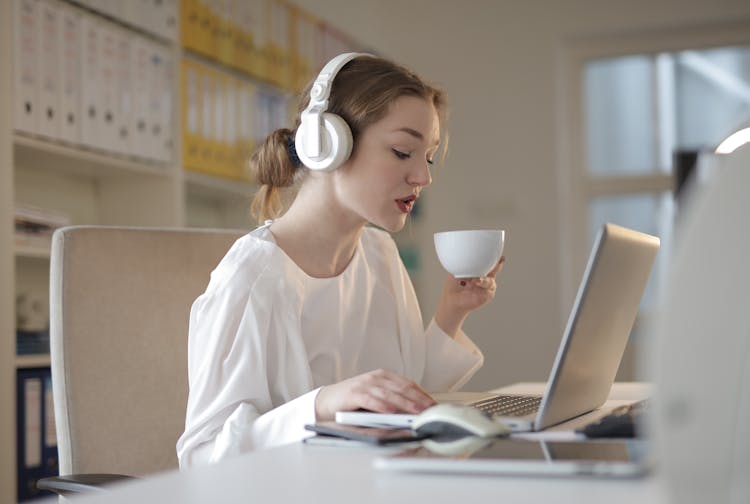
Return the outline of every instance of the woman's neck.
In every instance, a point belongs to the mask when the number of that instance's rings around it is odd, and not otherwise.
[[[339,206],[331,193],[321,184],[304,184],[293,203],[284,215],[273,222],[270,228],[279,247],[309,276],[323,278],[338,276],[345,270],[353,257],[363,228],[366,223],[362,218],[354,217]]]

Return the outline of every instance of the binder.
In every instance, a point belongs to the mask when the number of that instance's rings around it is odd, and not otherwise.
[[[226,144],[226,117],[227,113],[226,104],[226,94],[227,80],[225,74],[216,70],[213,73],[214,86],[213,91],[213,115],[214,123],[213,128],[212,149],[213,159],[211,165],[211,170],[213,174],[220,176],[226,176],[227,151]]]
[[[95,29],[98,33],[98,48],[99,52],[98,69],[98,79],[101,115],[99,123],[100,129],[97,148],[111,152],[117,152],[119,118],[117,114],[118,105],[117,95],[118,91],[117,76],[117,43],[119,32],[116,26],[106,21],[101,20],[95,23]]]
[[[100,33],[97,19],[89,14],[83,14],[80,19],[81,31],[81,110],[81,143],[87,147],[98,148],[102,143],[102,106],[100,76]]]
[[[142,37],[134,37],[131,41],[131,57],[132,107],[130,123],[131,141],[132,149],[136,156],[150,158],[149,105],[150,75],[150,42]]]
[[[173,158],[174,136],[173,114],[174,104],[174,61],[172,53],[169,48],[158,44],[154,44],[154,49],[157,60],[155,71],[156,108],[156,124],[157,131],[154,136],[155,145],[154,150],[154,157],[158,160],[168,162]]]
[[[207,67],[202,67],[201,71],[200,86],[201,113],[200,150],[200,169],[209,173],[214,172],[214,154],[213,156],[215,123],[213,105],[216,83],[213,75],[213,71]]]
[[[60,58],[59,35],[60,27],[58,5],[52,0],[43,0],[38,3],[38,45],[39,49],[38,58],[39,93],[38,97],[39,111],[37,128],[40,135],[56,140],[59,136],[59,118],[60,88],[59,84],[60,74]]]
[[[38,95],[39,80],[38,73],[39,44],[38,37],[38,3],[34,0],[15,0],[13,10],[14,24],[14,87],[13,91],[14,107],[14,126],[16,130],[28,133],[36,134],[38,127],[38,116],[39,112]]]
[[[163,63],[155,43],[142,37],[139,42],[145,47],[146,55],[145,83],[146,87],[145,92],[145,107],[144,116],[146,127],[143,146],[139,148],[139,152],[143,153],[144,157],[154,160],[158,159],[157,153],[161,134],[161,118],[159,106],[160,102],[160,86],[158,80],[159,78],[160,68]]]
[[[161,0],[161,10],[159,18],[159,23],[160,25],[158,29],[160,34],[172,42],[176,42],[178,38],[178,7],[177,0]]]
[[[114,56],[113,60],[114,76],[114,92],[115,106],[114,110],[115,134],[112,150],[123,155],[131,155],[132,135],[131,131],[133,111],[132,80],[131,76],[132,68],[131,58],[132,50],[132,43],[135,37],[127,30],[112,26],[114,41]]]
[[[81,74],[81,57],[82,53],[81,38],[82,33],[79,12],[65,4],[59,3],[60,27],[59,35],[60,57],[60,98],[59,111],[60,119],[59,139],[72,144],[78,144],[81,140],[81,87],[82,83]]]
[[[53,404],[50,368],[39,368],[19,369],[16,374],[17,406],[17,475],[18,501],[20,502],[52,494],[36,490],[36,481],[41,478],[58,475],[57,440]]]
[[[147,61],[146,77],[147,87],[147,108],[145,116],[147,127],[147,138],[143,146],[148,158],[161,161],[168,161],[172,158],[173,138],[172,110],[173,104],[173,62],[171,53],[168,49],[152,41],[141,39],[140,43],[146,47]]]
[[[183,152],[183,164],[185,168],[200,171],[200,133],[201,125],[200,88],[200,69],[189,60],[183,59],[181,63],[181,117],[182,123],[181,127]]]

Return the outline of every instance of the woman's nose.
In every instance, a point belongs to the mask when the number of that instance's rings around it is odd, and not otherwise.
[[[431,184],[432,180],[430,169],[430,165],[425,160],[424,164],[420,163],[414,169],[410,171],[407,181],[410,185],[414,185],[422,187],[428,186]]]

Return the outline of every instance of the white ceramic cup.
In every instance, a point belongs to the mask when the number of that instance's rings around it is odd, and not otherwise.
[[[484,277],[497,265],[503,253],[505,230],[457,230],[434,233],[435,248],[439,259],[444,268],[452,275],[457,278],[473,278]]]

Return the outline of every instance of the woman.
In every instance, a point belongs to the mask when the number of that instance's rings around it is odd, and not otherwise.
[[[260,187],[253,206],[263,225],[237,241],[214,271],[206,291],[195,302],[190,314],[189,353],[190,390],[185,431],[176,446],[181,467],[218,460],[231,455],[299,440],[309,435],[303,425],[333,418],[336,411],[366,409],[381,412],[419,412],[435,403],[427,391],[452,391],[463,385],[483,363],[483,355],[460,329],[467,315],[494,298],[495,276],[503,261],[486,277],[466,282],[447,277],[434,318],[425,330],[414,290],[389,233],[401,230],[422,190],[431,183],[430,168],[438,148],[445,107],[444,95],[407,70],[379,57],[351,54],[333,59],[305,94],[295,131],[283,129],[272,132],[250,160]],[[337,114],[351,131],[351,153],[345,146],[334,167],[320,167],[317,149],[342,147],[335,141],[319,141],[332,117],[327,114]],[[281,213],[280,189],[295,186],[299,190],[286,212]]]

